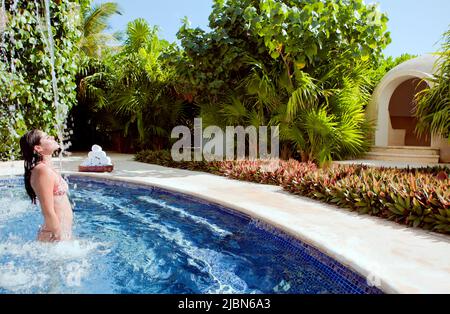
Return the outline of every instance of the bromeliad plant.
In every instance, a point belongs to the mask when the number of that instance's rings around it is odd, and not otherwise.
[[[420,227],[426,229],[450,234],[450,182],[448,178],[450,169],[442,170],[433,172],[428,168],[413,170],[394,169],[384,168],[379,169],[360,166],[338,166],[305,175],[301,180],[289,182],[284,187],[293,193],[310,197],[356,211],[360,213],[378,216],[414,227]]]
[[[293,160],[286,161],[280,160],[273,160],[269,161],[259,160],[200,162],[191,161],[187,162],[173,162],[169,151],[142,151],[135,156],[135,160],[166,166],[207,172],[235,179],[259,183],[277,185],[294,194],[309,197],[363,214],[377,216],[413,227],[417,227],[442,233],[450,234],[450,168],[432,167],[416,169],[376,168],[360,165],[334,165],[324,168],[319,168],[313,163],[306,163]]]

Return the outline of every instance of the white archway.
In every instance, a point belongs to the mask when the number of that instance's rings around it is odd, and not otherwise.
[[[371,101],[366,110],[368,119],[374,121],[376,125],[376,129],[374,137],[374,143],[375,147],[392,147],[405,146],[404,138],[405,130],[395,129],[392,126],[389,110],[389,106],[391,98],[398,87],[403,83],[412,79],[417,79],[421,80],[431,78],[435,74],[437,69],[436,64],[438,57],[434,55],[425,55],[407,61],[390,70],[381,81],[375,90]],[[440,156],[441,161],[447,162],[450,161],[450,148],[446,140],[441,137],[432,135],[430,147],[441,151]]]

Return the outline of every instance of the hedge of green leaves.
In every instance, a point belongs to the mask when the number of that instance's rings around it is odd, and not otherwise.
[[[37,1],[39,8],[39,15],[34,1],[18,0],[15,12],[11,15],[10,8],[14,1],[6,0],[7,19],[5,31],[1,35],[6,39],[1,50],[0,75],[0,160],[6,160],[18,156],[20,152],[18,142],[19,137],[31,128],[39,128],[51,134],[56,136],[55,119],[56,111],[53,104],[53,91],[52,87],[50,54],[46,42],[46,27],[38,27],[45,23],[43,2]],[[69,108],[76,103],[76,86],[74,81],[77,70],[77,42],[80,35],[78,5],[79,1],[69,0],[50,1],[51,23],[55,49],[55,67],[57,82],[59,102]],[[11,71],[11,58],[13,58],[15,70]]]
[[[291,193],[308,197],[364,214],[377,216],[411,226],[442,233],[450,234],[450,169],[446,167],[427,167],[415,169],[373,168],[361,165],[335,165],[325,168],[319,168],[313,163],[304,163],[293,160],[285,161],[281,160],[265,161],[260,160],[252,161],[236,161],[196,162],[192,161],[178,162],[173,161],[169,151],[143,151],[134,156],[137,161],[184,169],[203,171],[236,179],[267,184],[279,185]]]

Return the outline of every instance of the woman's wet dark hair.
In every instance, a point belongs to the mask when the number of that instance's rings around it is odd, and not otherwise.
[[[31,175],[31,171],[42,159],[42,155],[41,155],[33,149],[35,145],[39,145],[41,140],[41,130],[35,129],[28,132],[21,137],[20,142],[21,151],[22,157],[24,161],[24,179],[26,191],[30,198],[33,204],[36,204],[36,195],[31,185],[30,181]]]

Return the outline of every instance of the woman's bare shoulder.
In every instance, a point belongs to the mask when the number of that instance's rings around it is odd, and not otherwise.
[[[32,171],[34,173],[50,173],[51,169],[46,165],[42,163],[40,163],[34,167]]]
[[[33,169],[31,175],[31,179],[45,178],[46,179],[52,178],[56,175],[53,172],[47,165],[43,164],[37,164]]]

